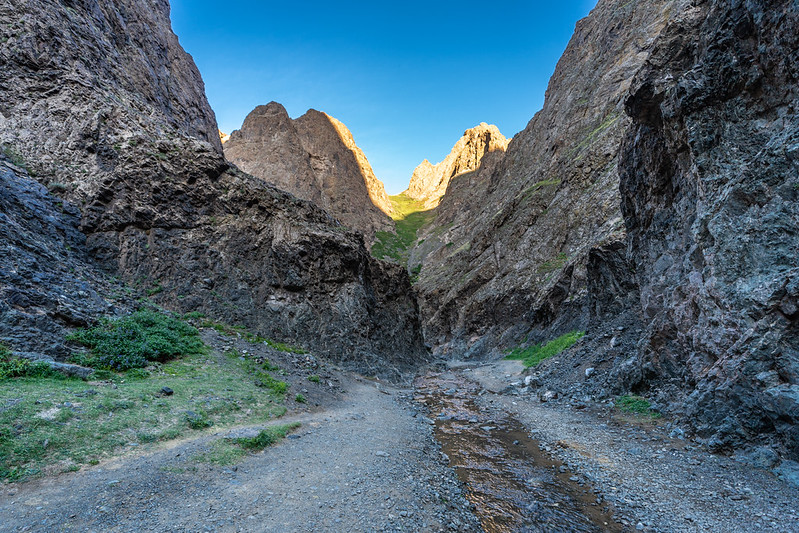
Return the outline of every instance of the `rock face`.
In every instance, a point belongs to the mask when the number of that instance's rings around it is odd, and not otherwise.
[[[453,147],[449,155],[440,163],[433,165],[426,159],[414,170],[408,189],[403,193],[408,197],[424,202],[424,208],[429,209],[436,207],[446,192],[451,181],[458,176],[474,171],[480,166],[481,161],[486,154],[498,151],[503,152],[507,149],[508,141],[495,125],[482,124],[465,131],[463,135]]]
[[[224,146],[226,158],[246,172],[325,209],[347,226],[365,233],[370,244],[376,231],[389,231],[394,228],[390,217],[392,207],[384,186],[376,177],[367,159],[344,124],[324,113],[312,109],[296,120],[291,120],[285,109],[279,103],[271,102],[252,111],[245,120],[241,130],[234,131]]]
[[[66,216],[50,209],[52,250],[35,253],[49,260],[25,259],[30,275],[7,277],[4,294],[20,294],[11,310],[3,308],[1,332],[16,351],[31,351],[24,340],[5,333],[19,327],[51,331],[55,340],[64,326],[81,325],[109,309],[96,294],[109,294],[88,273],[80,279],[90,286],[73,307],[69,301],[50,304],[36,296],[29,280],[74,247],[88,252],[86,261],[104,268],[165,307],[181,312],[198,310],[225,322],[241,324],[275,339],[298,343],[365,372],[393,377],[426,357],[421,341],[417,311],[404,271],[370,258],[360,234],[345,229],[326,212],[230,167],[223,157],[219,134],[194,62],[179,46],[170,25],[167,1],[95,0],[68,2],[15,0],[0,7],[0,57],[6,82],[0,86],[0,138],[6,150],[30,168],[38,180],[63,196]],[[33,234],[43,229],[24,219],[29,209],[3,211],[14,225]],[[55,203],[29,181],[15,189],[29,188],[44,208]],[[13,233],[4,232],[2,246],[14,250]],[[77,212],[83,237],[73,230]],[[58,316],[59,309],[78,319]],[[46,277],[34,283],[48,284]]]
[[[11,348],[62,359],[70,354],[63,338],[72,328],[89,325],[97,316],[125,308],[125,294],[120,285],[111,282],[93,264],[85,249],[85,237],[79,230],[80,213],[75,207],[51,195],[44,186],[31,179],[25,170],[11,163],[7,157],[0,156],[0,283],[0,342]]]
[[[661,390],[662,401],[667,403],[674,389],[692,391],[685,404],[675,408],[694,421],[700,435],[717,448],[736,446],[747,440],[771,440],[794,458],[799,457],[799,140],[799,4],[789,1],[742,3],[707,1],[687,9],[660,37],[647,65],[637,75],[625,108],[634,121],[626,136],[620,160],[622,207],[628,232],[629,255],[635,267],[645,331],[629,379],[642,389]]]
[[[579,22],[576,31],[550,82],[544,107],[510,143],[505,154],[500,150],[486,152],[479,167],[452,180],[435,213],[434,222],[420,232],[420,243],[412,253],[409,268],[422,267],[417,287],[427,341],[440,353],[453,352],[474,356],[490,353],[495,346],[512,346],[525,336],[537,342],[587,325],[590,313],[588,261],[591,249],[623,241],[625,233],[620,208],[617,161],[620,142],[631,120],[623,113],[623,103],[633,76],[648,58],[653,39],[669,21],[673,1],[635,2],[600,1],[590,17]]]
[[[422,266],[418,285],[427,341],[439,351],[475,356],[515,345],[525,335],[528,343],[545,341],[575,328],[589,331],[576,348],[538,366],[530,379],[563,397],[580,398],[587,393],[606,398],[630,392],[644,394],[710,446],[721,451],[757,441],[789,459],[799,458],[799,155],[799,7],[796,3],[662,2],[633,3],[600,1],[591,16],[581,22],[551,81],[543,110],[513,139],[504,158],[484,159],[480,169],[453,180],[411,257],[410,268]]]

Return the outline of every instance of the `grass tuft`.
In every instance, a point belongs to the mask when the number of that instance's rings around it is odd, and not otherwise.
[[[253,451],[258,451],[272,445],[287,436],[290,432],[299,427],[301,423],[293,423],[273,426],[261,431],[256,437],[245,437],[234,439],[235,442],[245,449]]]
[[[644,397],[632,395],[626,395],[618,397],[615,403],[615,407],[622,412],[644,416],[652,418],[659,418],[663,415],[651,409],[651,402]]]
[[[562,352],[572,346],[581,338],[585,335],[585,332],[579,331],[573,331],[548,342],[544,345],[536,344],[526,348],[518,347],[513,350],[504,358],[508,360],[521,360],[526,367],[535,366],[541,362]]]

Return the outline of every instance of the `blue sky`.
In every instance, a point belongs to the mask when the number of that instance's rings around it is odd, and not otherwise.
[[[435,163],[444,158],[463,131],[481,122],[495,123],[508,138],[523,129],[542,105],[547,82],[572,33],[577,20],[588,14],[597,0],[563,0],[553,3],[523,1],[489,2],[446,2],[407,0],[403,2],[293,2],[172,0],[172,24],[184,48],[194,57],[204,79],[208,96],[222,131],[237,130],[253,107],[273,100],[282,103],[294,119],[311,107],[328,113],[347,125],[391,195],[405,190],[414,167],[425,158]]]

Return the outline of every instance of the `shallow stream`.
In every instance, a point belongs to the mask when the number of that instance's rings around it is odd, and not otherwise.
[[[488,414],[480,410],[474,400],[480,389],[479,385],[451,372],[427,374],[417,380],[415,400],[426,406],[435,422],[435,434],[466,490],[485,531],[489,533],[524,532],[623,532],[623,526],[613,520],[611,509],[598,502],[592,489],[541,450],[538,444],[515,419],[507,415]]]

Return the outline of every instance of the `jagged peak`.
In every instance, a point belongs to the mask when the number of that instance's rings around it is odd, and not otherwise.
[[[465,130],[462,136],[455,144],[445,159],[434,165],[426,159],[415,168],[408,187],[404,194],[412,198],[425,202],[426,207],[430,208],[435,207],[446,192],[449,182],[458,175],[477,170],[483,157],[487,153],[497,151],[506,151],[510,140],[504,136],[496,125],[482,122],[475,127]]]

